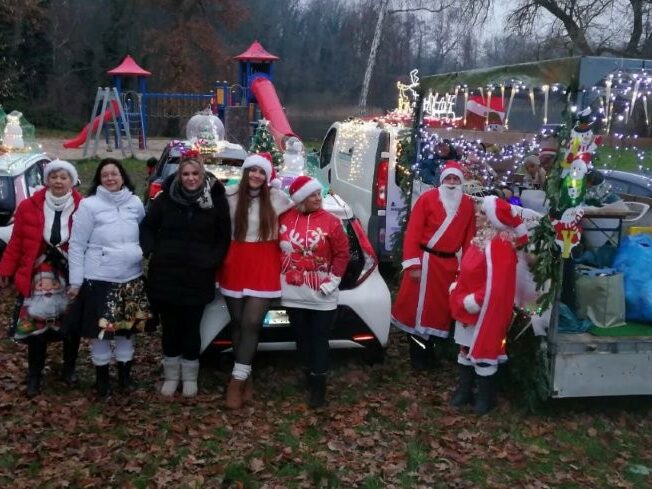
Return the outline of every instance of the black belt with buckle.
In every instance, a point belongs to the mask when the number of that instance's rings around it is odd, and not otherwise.
[[[456,253],[439,251],[431,248],[429,248],[425,245],[421,244],[420,248],[430,254],[443,258],[456,258]]]

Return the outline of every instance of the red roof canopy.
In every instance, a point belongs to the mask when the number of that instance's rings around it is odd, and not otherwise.
[[[136,62],[130,55],[126,55],[123,61],[116,67],[106,72],[111,75],[121,75],[144,76],[150,76],[152,72],[145,70],[139,66]]]
[[[267,52],[259,42],[256,39],[249,47],[246,51],[237,56],[232,59],[242,61],[276,61],[280,59],[280,58]]]

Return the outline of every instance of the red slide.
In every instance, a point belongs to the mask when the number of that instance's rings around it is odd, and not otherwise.
[[[65,140],[63,143],[64,148],[78,148],[86,142],[86,141],[91,123],[88,123],[78,135],[71,139]],[[112,121],[111,109],[107,108],[102,116],[95,117],[92,122],[92,131],[96,131],[101,119],[105,122]],[[114,100],[110,102],[113,108],[114,112],[119,119],[119,105]]]
[[[263,116],[270,121],[270,128],[275,141],[279,148],[283,148],[283,141],[285,137],[296,136],[290,126],[274,86],[270,80],[264,77],[260,76],[254,79],[251,85],[251,89],[261,110]]]

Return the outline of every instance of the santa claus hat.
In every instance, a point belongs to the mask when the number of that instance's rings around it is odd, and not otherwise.
[[[54,279],[55,277],[54,268],[50,264],[46,263],[41,263],[36,269],[34,276],[34,280],[39,280],[43,278],[50,278]]]
[[[458,177],[463,184],[464,182],[464,178],[463,171],[461,166],[458,162],[453,160],[449,160],[443,167],[440,176],[440,182],[443,182],[446,176],[450,175],[454,175]]]
[[[542,139],[540,146],[540,156],[547,155],[551,155],[553,156],[557,154],[558,147],[559,143],[557,137],[552,136]]]
[[[69,175],[74,185],[78,184],[78,173],[76,169],[70,162],[64,160],[56,159],[47,164],[43,171],[45,180],[47,183],[47,179],[50,173],[62,170],[66,171]]]
[[[274,168],[272,155],[268,152],[264,152],[260,153],[255,153],[248,156],[244,161],[242,165],[243,171],[249,168],[256,166],[262,168],[266,176],[268,184],[273,187],[279,188],[281,184],[280,180],[276,177],[276,172]]]
[[[291,198],[296,204],[300,203],[313,193],[317,191],[321,192],[323,188],[319,181],[311,177],[302,175],[296,178],[289,187],[289,193]]]
[[[518,214],[515,208],[507,202],[495,196],[488,196],[483,199],[482,208],[491,224],[500,231],[511,229],[514,231],[516,240],[515,245],[518,247],[525,245],[528,241],[527,228]]]

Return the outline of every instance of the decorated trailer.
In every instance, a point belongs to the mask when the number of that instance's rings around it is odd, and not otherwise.
[[[398,159],[399,172],[410,176],[405,196],[408,203],[437,180],[439,168],[447,158],[459,159],[466,172],[467,192],[478,194],[494,193],[514,204],[530,220],[529,266],[519,265],[517,300],[513,323],[508,340],[508,352],[525,389],[535,387],[543,397],[652,395],[652,228],[641,224],[649,221],[650,198],[643,195],[618,197],[609,184],[611,159],[626,152],[639,160],[636,178],[644,180],[650,161],[650,128],[648,94],[652,88],[652,61],[614,58],[576,57],[431,76],[420,79],[414,106],[414,131],[403,141],[407,157]]]

